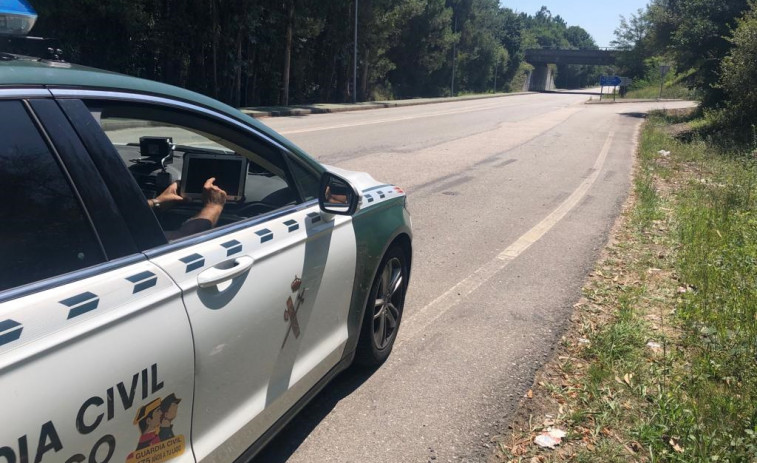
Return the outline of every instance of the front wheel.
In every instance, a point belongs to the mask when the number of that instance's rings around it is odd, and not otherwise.
[[[408,277],[407,259],[401,247],[395,246],[389,249],[382,260],[372,286],[364,316],[355,359],[358,364],[365,366],[377,366],[381,364],[388,358],[396,338],[402,316]]]

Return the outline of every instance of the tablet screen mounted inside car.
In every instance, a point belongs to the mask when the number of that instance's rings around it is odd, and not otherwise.
[[[191,200],[202,200],[203,186],[207,179],[212,177],[216,179],[214,183],[226,192],[228,201],[243,201],[247,169],[247,158],[236,155],[231,155],[188,153],[184,155],[180,195]]]

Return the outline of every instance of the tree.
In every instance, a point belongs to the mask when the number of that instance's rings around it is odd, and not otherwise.
[[[645,61],[651,55],[647,41],[651,25],[649,15],[645,10],[638,9],[636,13],[631,15],[628,19],[621,15],[619,27],[614,30],[615,39],[609,44],[625,52],[618,56],[618,64],[622,73],[634,78],[643,78],[647,72],[647,68]]]
[[[507,52],[503,45],[498,39],[498,28],[502,26],[498,16],[499,8],[497,0],[471,0],[467,2],[458,2],[455,6],[460,28],[460,36],[457,52],[459,78],[455,87],[460,91],[471,91],[480,92],[492,89],[495,70],[499,60],[506,56]]]
[[[721,83],[729,104],[730,119],[738,121],[738,127],[753,127],[757,122],[757,91],[749,84],[757,74],[757,62],[755,58],[757,54],[757,13],[756,4],[752,3],[746,14],[738,20],[732,36],[729,40],[733,47],[722,63]]]
[[[447,73],[439,72],[450,64],[447,59],[456,38],[452,30],[452,9],[446,6],[444,0],[427,0],[420,14],[410,19],[400,33],[399,46],[392,47],[387,54],[396,67],[387,75],[398,97],[439,95],[444,88],[448,88]]]
[[[738,19],[748,9],[748,0],[653,0],[649,7],[650,33],[655,49],[667,51],[674,58],[679,69],[691,69],[690,85],[702,91],[704,106],[718,106],[724,99],[723,89],[719,87],[721,62],[729,52],[732,46],[728,38]]]
[[[166,82],[207,94],[235,106],[268,105],[315,102],[342,102],[351,100],[354,0],[33,0],[39,15],[34,34],[60,38],[68,61]],[[358,92],[361,99],[449,95],[453,64],[457,91],[488,91],[496,87],[507,88],[520,71],[525,47],[587,47],[594,43],[584,29],[568,24],[543,6],[533,17],[501,7],[498,0],[360,0],[358,52]]]

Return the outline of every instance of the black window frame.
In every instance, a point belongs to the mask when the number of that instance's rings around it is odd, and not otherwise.
[[[29,99],[27,101],[45,134],[59,158],[62,166],[70,177],[74,187],[92,223],[105,252],[106,260],[111,260],[135,254],[138,250],[122,211],[118,208],[102,174],[102,170],[98,169],[88,150],[57,102],[50,99]]]
[[[81,99],[57,99],[58,104],[71,122],[72,126],[85,146],[92,161],[96,166],[127,225],[130,230],[137,248],[137,252],[169,243],[157,219],[144,201],[144,196],[109,139],[92,115],[89,109]]]
[[[283,211],[298,210],[318,202],[314,199],[306,200],[299,181],[294,177],[291,163],[297,162],[301,168],[318,176],[318,172],[307,161],[291,158],[296,156],[289,149],[252,127],[213,110],[189,103],[139,94],[90,90],[70,91],[65,95],[56,95],[56,100],[69,118],[90,152],[109,159],[107,163],[111,170],[120,172],[117,176],[110,175],[101,168],[101,173],[124,215],[131,209],[140,211],[140,229],[154,236],[156,229],[162,238],[158,240],[148,237],[134,236],[140,253],[162,254],[165,249],[173,249],[191,246],[208,235],[225,234],[279,217]],[[105,133],[92,115],[90,108],[113,104],[135,107],[140,106],[157,111],[178,114],[180,118],[164,121],[175,124],[184,118],[194,121],[204,120],[213,126],[220,128],[221,132],[195,127],[200,130],[213,134],[246,148],[251,140],[277,156],[278,160],[267,159],[285,172],[285,180],[296,197],[296,204],[245,219],[169,243],[153,213],[146,204],[142,207],[129,206],[137,197],[143,202],[144,197],[137,183],[123,164],[122,159]],[[194,127],[192,122],[180,125]],[[124,193],[132,199],[124,201]],[[250,149],[258,154],[263,155],[259,150]],[[115,168],[114,163],[119,163],[119,169]]]
[[[82,172],[72,172],[68,167],[78,162],[82,147],[76,145],[76,140],[65,133],[70,127],[66,119],[59,114],[55,114],[55,110],[47,111],[55,104],[52,98],[39,92],[32,92],[28,94],[0,91],[0,101],[16,101],[20,103],[43,143],[48,149],[54,161],[58,165],[65,180],[72,192],[101,255],[98,258],[102,261],[86,267],[75,269],[29,282],[0,291],[0,303],[8,301],[91,277],[108,270],[122,267],[145,259],[144,255],[133,255],[127,258],[114,252],[118,247],[109,249],[108,240],[102,240],[102,228],[98,228],[98,223],[112,219],[101,214],[93,215],[80,190],[80,184],[76,179]],[[95,198],[99,201],[108,201],[109,194],[100,183],[98,193],[105,193],[105,197]],[[49,124],[58,124],[51,133],[50,126],[46,126],[45,122]],[[85,171],[93,166],[80,166]],[[98,189],[95,178],[92,187]],[[37,111],[43,107],[42,114]],[[127,247],[130,240],[130,236],[127,240]]]

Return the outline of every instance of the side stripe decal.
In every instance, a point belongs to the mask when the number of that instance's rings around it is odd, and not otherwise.
[[[290,233],[295,231],[299,229],[299,225],[297,221],[292,219],[291,219],[283,223],[288,227],[288,230]]]
[[[320,213],[316,212],[312,212],[307,214],[307,216],[311,219],[311,223],[317,223],[321,221],[321,218]]]
[[[184,263],[187,264],[186,268],[185,273],[188,273],[196,269],[203,267],[205,262],[204,257],[196,253],[190,255],[180,259],[179,260]]]
[[[405,195],[404,190],[398,187],[390,185],[379,185],[361,191],[362,198],[364,205],[381,202],[381,200],[392,199],[400,195]]]
[[[99,297],[91,292],[86,292],[58,302],[70,308],[67,319],[71,319],[96,309],[99,303]]]
[[[139,292],[149,288],[155,286],[157,282],[157,276],[153,273],[149,271],[145,271],[140,273],[126,278],[129,281],[135,285],[133,289],[133,295]]]
[[[23,328],[22,324],[11,319],[6,319],[0,323],[0,346],[10,343],[19,339]]]
[[[259,230],[258,230],[254,233],[257,234],[260,238],[260,243],[263,243],[269,241],[273,239],[273,232],[266,228],[263,229]]]
[[[227,257],[237,253],[241,252],[243,248],[242,243],[236,240],[232,240],[221,244],[227,251],[226,255]]]

